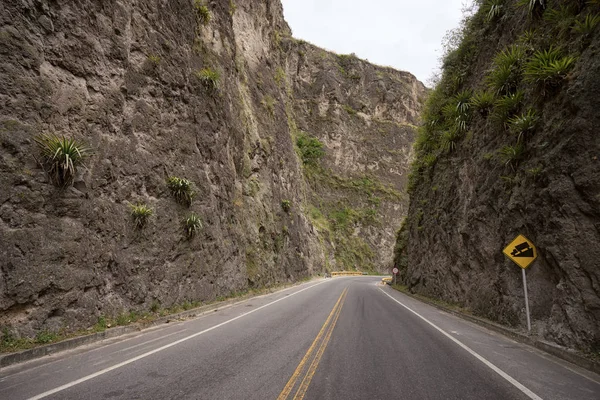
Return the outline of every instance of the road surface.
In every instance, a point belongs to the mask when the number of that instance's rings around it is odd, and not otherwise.
[[[205,314],[196,319],[173,323],[0,370],[0,399],[240,399],[456,399],[600,399],[600,377],[534,349],[452,316],[379,284],[380,279],[371,277],[342,277],[311,282],[275,293],[255,298]]]

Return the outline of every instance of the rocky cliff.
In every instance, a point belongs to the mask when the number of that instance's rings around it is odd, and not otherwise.
[[[564,345],[598,353],[600,349],[600,138],[597,132],[600,121],[596,97],[600,87],[600,10],[596,2],[557,1],[539,2],[482,1],[478,12],[467,20],[460,34],[462,41],[445,57],[443,77],[428,101],[416,148],[417,155],[409,185],[411,195],[409,216],[398,236],[395,261],[401,268],[402,280],[412,291],[462,305],[474,313],[513,327],[526,327],[521,269],[503,256],[502,251],[518,234],[523,234],[537,246],[539,257],[527,271],[533,334]]]
[[[407,211],[403,191],[416,121],[425,89],[411,74],[374,66],[353,56],[338,56],[292,38],[278,0],[164,1],[149,0],[97,1],[8,0],[0,3],[0,327],[6,334],[30,336],[42,331],[65,332],[94,325],[100,317],[114,318],[122,313],[206,301],[251,288],[293,281],[328,270],[341,268],[382,269],[389,265],[395,224]],[[73,185],[62,189],[53,185],[43,167],[35,138],[44,133],[78,139],[94,151],[77,170]],[[176,202],[166,182],[172,176],[192,181],[196,195],[190,205]],[[153,213],[141,230],[133,223],[131,206],[145,203]],[[202,219],[202,229],[189,239],[181,222],[194,213]]]

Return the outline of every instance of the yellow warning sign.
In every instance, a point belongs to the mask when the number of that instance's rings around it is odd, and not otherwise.
[[[537,257],[537,250],[531,241],[530,241],[522,235],[518,235],[502,252],[511,260],[524,269],[528,267]]]

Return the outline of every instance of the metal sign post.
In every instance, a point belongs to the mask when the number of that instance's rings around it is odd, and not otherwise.
[[[527,328],[529,333],[531,330],[530,313],[529,309],[527,288],[526,275],[525,269],[537,258],[537,250],[533,243],[522,235],[518,235],[503,251],[505,256],[522,268],[522,272],[526,310]]]
[[[524,292],[526,311],[527,323],[527,327],[529,333],[531,330],[530,314],[528,300],[526,273],[524,267],[522,270],[523,282]]]
[[[393,271],[394,277],[394,285],[396,285],[396,277],[399,271],[397,267],[394,267],[392,273]]]

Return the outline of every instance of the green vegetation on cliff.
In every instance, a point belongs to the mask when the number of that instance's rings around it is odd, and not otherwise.
[[[536,244],[540,255],[528,272],[533,274],[529,287],[534,332],[560,344],[588,351],[600,349],[600,321],[589,305],[599,304],[597,259],[600,249],[598,232],[600,203],[597,128],[600,118],[595,102],[600,85],[599,37],[600,5],[599,1],[557,0],[541,1],[479,0],[459,29],[449,36],[441,78],[428,98],[415,146],[415,158],[409,180],[410,205],[406,225],[398,233],[394,263],[400,267],[402,282],[413,292],[459,304],[479,315],[510,326],[524,326],[523,297],[520,270],[504,258],[500,250],[520,232]]]

